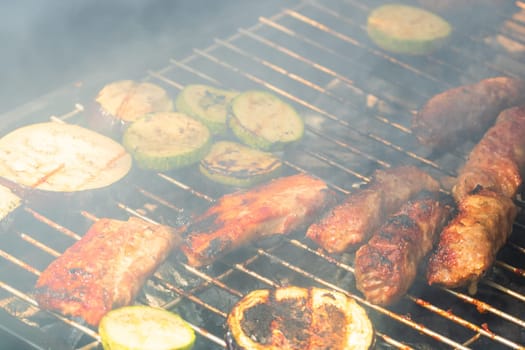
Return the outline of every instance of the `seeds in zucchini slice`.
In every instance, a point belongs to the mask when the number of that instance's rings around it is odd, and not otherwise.
[[[231,91],[220,89],[205,85],[194,84],[186,86],[179,94],[176,99],[176,109],[181,112],[198,119],[204,123],[210,130],[214,134],[224,133],[227,129],[226,124],[230,103],[233,98],[239,94],[237,91]]]
[[[396,53],[405,54],[420,55],[427,54],[441,47],[447,40],[450,36],[452,30],[450,24],[445,20],[439,16],[420,8],[401,4],[387,4],[374,9],[368,17],[367,26],[367,31],[370,38],[380,47],[386,50]]]
[[[212,145],[209,153],[200,162],[200,170],[205,176],[214,181],[228,185],[243,187],[248,187],[260,183],[269,179],[277,174],[281,168],[282,163],[277,157],[270,153],[260,151],[240,144],[235,142],[224,141],[220,141]]]
[[[272,94],[264,91],[253,90],[242,93],[233,99],[231,106],[231,117],[229,120],[229,125],[235,135],[244,143],[255,148],[268,151],[281,149],[286,145],[300,140],[304,132],[304,124],[302,119],[293,107]]]
[[[195,341],[195,335],[194,331],[187,322],[178,315],[164,309],[139,305],[127,306],[112,310],[103,317],[99,325],[99,332],[104,350],[188,350],[192,348]]]
[[[211,134],[206,126],[199,121],[181,113],[169,112],[161,112],[147,115],[133,122],[126,130],[123,136],[123,145],[133,156],[137,165],[141,168],[150,170],[165,171],[190,165],[199,162],[208,152],[210,145]]]

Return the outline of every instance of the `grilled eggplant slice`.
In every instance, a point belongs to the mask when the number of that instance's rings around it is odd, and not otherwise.
[[[224,133],[227,129],[226,122],[231,101],[240,92],[220,89],[205,85],[195,84],[186,86],[179,94],[176,99],[175,103],[177,111],[181,112],[198,119],[206,125],[213,134],[217,134]]]
[[[120,80],[108,84],[101,89],[97,95],[88,115],[88,124],[90,128],[108,135],[116,137],[120,137],[122,133],[129,124],[145,114],[159,112],[166,112],[173,111],[173,101],[166,91],[158,85],[147,82],[139,82],[131,80]]]
[[[207,127],[200,122],[182,113],[170,112],[160,112],[147,115],[133,122],[125,131],[123,137],[123,145],[133,156],[137,165],[141,168],[149,170],[165,171],[190,165],[199,162],[209,151],[211,135]]]
[[[262,182],[268,180],[276,175],[281,170],[282,164],[279,158],[270,153],[264,152],[254,149],[248,147],[235,142],[225,141],[219,141],[212,146],[210,151],[206,157],[200,161],[200,170],[202,174],[214,181],[228,185],[243,187],[248,187]]]
[[[401,4],[387,4],[374,9],[368,17],[367,26],[367,32],[370,38],[381,48],[388,51],[401,54],[422,55],[427,54],[443,46],[451,35],[452,28],[448,22],[439,16],[420,8]]]
[[[244,143],[255,148],[268,151],[283,149],[285,145],[298,141],[302,138],[304,131],[304,123],[302,119],[294,108],[269,92],[255,90],[243,92],[233,99],[231,106],[231,117],[229,120],[229,125],[234,134]]]
[[[339,292],[318,288],[305,288],[294,286],[290,286],[269,290],[256,290],[249,293],[234,306],[227,319],[228,332],[227,341],[230,350],[270,350],[274,349],[307,350],[337,350],[368,349],[373,345],[374,337],[373,326],[365,310],[353,299]]]
[[[104,350],[188,350],[192,348],[195,341],[195,333],[188,323],[178,315],[164,309],[140,305],[135,305],[115,309],[106,314],[102,319],[98,328]]]
[[[47,122],[28,125],[15,130],[0,139],[0,177],[29,190],[53,192],[74,192],[104,188],[120,180],[130,171],[132,164],[131,156],[121,145],[109,138],[93,131],[79,126],[54,122]]]

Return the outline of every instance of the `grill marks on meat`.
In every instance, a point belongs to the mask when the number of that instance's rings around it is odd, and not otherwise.
[[[436,95],[429,100],[425,104],[414,117],[412,121],[412,128],[416,136],[421,143],[441,152],[452,148],[467,138],[477,138],[492,124],[500,112],[507,108],[525,103],[525,81],[509,77],[495,77],[482,80],[474,84],[453,88]]]
[[[351,194],[340,204],[336,206],[319,221],[309,227],[306,236],[330,253],[341,253],[366,241],[374,230],[378,228],[389,215],[398,210],[401,205],[413,196],[423,190],[436,191],[440,188],[438,182],[425,172],[413,166],[403,166],[392,169],[375,171],[373,178],[368,187]]]
[[[432,192],[423,192],[414,199],[406,203],[403,207],[375,232],[371,239],[357,250],[355,260],[355,275],[357,287],[365,296],[367,300],[375,304],[387,305],[395,302],[404,295],[412,284],[418,271],[418,267],[423,258],[430,252],[441,230],[449,219],[453,211],[454,205],[451,197]]]
[[[453,288],[469,285],[471,292],[474,292],[478,281],[494,262],[497,252],[504,245],[512,230],[512,225],[517,213],[517,209],[512,200],[506,195],[492,191],[481,189],[476,193],[464,197],[459,204],[459,213],[443,231],[437,249],[430,259],[427,274],[428,284],[438,284]]]
[[[34,294],[38,303],[42,308],[58,312],[65,315],[80,317],[91,325],[96,326],[104,315],[113,308],[130,304],[134,299],[148,276],[153,273],[170,252],[180,241],[171,229],[165,226],[152,224],[133,217],[126,221],[103,218],[94,223],[85,235],[48,266],[41,274],[37,281]]]
[[[501,112],[494,126],[490,128],[471,152],[467,161],[460,172],[456,184],[453,189],[454,197],[459,201],[466,196],[478,186],[498,192],[510,197],[514,197],[522,181],[522,175],[525,170],[525,107],[514,107]]]
[[[334,198],[334,194],[323,181],[304,174],[299,174],[277,179],[248,191],[235,193],[223,196],[216,204],[194,220],[192,224],[186,229],[184,242],[181,249],[191,266],[201,266],[211,263],[217,258],[229,252],[253,241],[264,237],[279,234],[286,234],[306,226],[314,220],[317,213],[329,205]]]

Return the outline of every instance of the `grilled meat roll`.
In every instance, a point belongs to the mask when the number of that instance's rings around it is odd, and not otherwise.
[[[259,290],[253,291],[240,300],[232,309],[227,319],[228,330],[227,341],[229,350],[270,350],[274,349],[303,350],[337,350],[368,349],[373,345],[374,335],[373,326],[364,309],[353,299],[339,292],[318,288],[304,288],[291,286],[278,288],[274,290]]]
[[[394,212],[411,197],[423,190],[435,191],[439,190],[439,183],[424,171],[412,166],[402,166],[394,169],[376,171],[372,180],[367,187],[349,195],[342,203],[336,206],[319,221],[313,224],[308,228],[306,236],[330,253],[341,253],[350,248],[365,242],[370,236],[372,232],[380,226],[386,218]]]
[[[525,81],[519,79],[507,77],[495,77],[482,80],[474,84],[461,86],[439,93],[426,102],[412,120],[412,128],[419,142],[441,152],[452,148],[465,139],[479,137],[491,125],[502,110],[514,106],[525,103]]]
[[[460,173],[453,189],[453,193],[458,202],[478,186],[498,192],[510,197],[515,195],[522,181],[522,176],[525,171],[525,107],[512,107],[500,113],[494,126],[489,129],[471,152],[467,161]]]
[[[131,303],[147,278],[168,255],[171,250],[180,240],[170,227],[152,224],[134,217],[126,221],[103,218],[94,223],[85,235],[48,266],[41,274],[36,283],[34,294],[39,305],[44,309],[55,311],[65,315],[80,317],[91,325],[96,326],[104,315],[114,308],[127,305]]]
[[[304,174],[299,174],[276,179],[245,192],[238,192],[223,196],[217,203],[195,219],[187,228],[184,234],[184,241],[181,248],[190,265],[199,266],[209,264],[219,257],[250,242],[263,237],[279,234],[286,234],[309,224],[315,219],[317,213],[329,205],[334,197],[333,193],[323,181]]]
[[[459,213],[447,226],[441,234],[437,249],[430,258],[427,274],[428,284],[437,284],[454,288],[468,285],[473,294],[478,281],[494,262],[497,252],[504,245],[512,230],[512,225],[517,213],[517,208],[511,199],[506,195],[485,189],[481,189],[475,193],[463,197],[459,203]]]
[[[437,237],[453,212],[454,204],[452,198],[438,193],[425,191],[412,200],[407,202],[397,213],[389,218],[374,234],[368,242],[357,250],[355,258],[355,274],[357,289],[363,293],[368,301],[381,305],[388,305],[397,301],[405,294],[412,284],[416,276],[420,262],[431,250]]]

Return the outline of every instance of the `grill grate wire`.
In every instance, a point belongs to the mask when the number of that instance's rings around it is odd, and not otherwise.
[[[411,135],[409,121],[417,105],[436,92],[458,84],[460,80],[451,81],[440,78],[439,70],[453,71],[464,82],[474,81],[485,75],[502,74],[516,76],[525,69],[519,65],[513,71],[472,54],[462,47],[453,45],[449,50],[456,56],[473,58],[481,67],[479,72],[466,71],[458,62],[431,55],[422,67],[408,59],[387,55],[363,39],[364,26],[348,13],[366,13],[372,7],[367,1],[329,1],[322,4],[317,1],[305,1],[291,9],[284,9],[271,18],[262,17],[252,28],[242,29],[228,39],[215,39],[212,45],[202,50],[196,49],[182,60],[171,58],[167,67],[148,71],[145,79],[165,85],[175,94],[187,84],[199,81],[221,87],[268,89],[306,111],[307,141],[316,141],[299,150],[293,150],[284,162],[290,172],[305,172],[322,178],[341,194],[347,194],[370,179],[371,172],[377,168],[387,168],[399,163],[419,164],[437,177],[454,176],[458,165],[464,160],[468,146],[442,159],[433,159],[428,151],[417,147]],[[148,281],[168,291],[173,297],[164,301],[163,307],[176,310],[190,303],[204,314],[224,321],[229,310],[205,293],[226,293],[234,302],[255,286],[278,287],[296,279],[310,285],[318,285],[340,291],[353,297],[369,311],[377,327],[378,347],[405,349],[419,348],[424,341],[444,348],[467,349],[489,343],[496,347],[518,349],[523,347],[519,340],[491,327],[494,322],[516,325],[523,333],[525,322],[507,308],[485,301],[484,296],[471,296],[460,291],[431,287],[418,294],[410,293],[403,299],[401,307],[385,308],[368,303],[355,290],[335,278],[322,276],[282,252],[292,249],[323,264],[331,266],[341,275],[353,276],[353,269],[348,256],[332,257],[318,250],[300,237],[290,236],[269,247],[247,246],[245,256],[222,259],[215,264],[220,267],[218,272],[208,268],[197,269],[178,261],[165,262],[201,281],[192,286],[178,285],[157,271]],[[153,203],[177,217],[186,211],[183,198],[189,197],[205,205],[211,205],[221,194],[189,184],[187,176],[171,173],[157,173],[154,181],[178,193],[182,199],[173,201],[162,193],[141,184],[133,184],[133,192],[144,199],[142,203]],[[479,286],[498,296],[507,296],[515,305],[525,304],[523,270],[512,261],[499,259],[494,266],[519,282],[498,281],[489,276],[482,280]],[[426,89],[406,88],[403,82],[383,80],[356,54],[345,55],[343,48],[353,47],[376,62],[395,67],[411,80],[425,83]],[[81,238],[83,232],[70,229],[70,225],[25,204],[23,210],[31,219],[48,227],[58,240],[66,240],[69,244]],[[15,237],[50,259],[58,257],[68,244],[56,248],[36,232],[16,229]],[[25,256],[0,246],[0,256],[7,265],[22,269],[36,280],[45,264],[35,265]],[[198,344],[205,348],[226,348],[226,343],[217,329],[210,329],[190,318],[191,325],[199,335]],[[81,349],[100,349],[99,338],[95,330],[57,314],[45,312],[82,333]],[[144,208],[116,200],[109,205],[122,216],[137,216],[154,223],[162,220]],[[27,286],[19,287],[0,279],[0,286],[7,296],[25,302],[38,313],[38,307]],[[514,18],[498,33],[518,42],[525,41],[519,34],[525,27],[521,18]],[[71,111],[49,117],[56,122],[75,122],[83,116],[84,106],[77,102]],[[263,260],[284,271],[285,278],[277,279],[257,266]],[[515,234],[506,247],[522,258],[525,251],[524,245]],[[370,85],[358,74],[354,77],[352,71],[340,69],[347,64],[376,78]],[[483,38],[463,35],[469,46],[486,48]],[[97,221],[99,214],[83,209],[80,217],[89,222]],[[239,275],[253,283],[241,288],[233,282]],[[439,305],[433,295],[448,296],[449,305]],[[398,329],[412,331],[415,342],[406,339]],[[317,53],[308,55],[299,50],[299,46],[306,46]],[[438,66],[437,70],[425,71],[426,63]],[[519,221],[514,227],[516,232],[525,230]],[[141,295],[138,302],[148,303],[148,296]],[[518,0],[515,7],[525,9],[524,3]],[[340,30],[340,24],[350,27],[349,32]],[[437,327],[437,323],[445,323],[447,328]],[[326,45],[321,38],[331,38]]]

